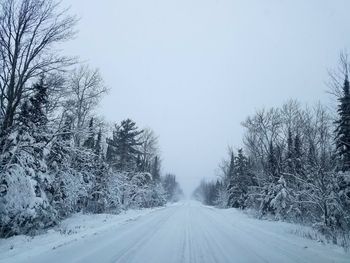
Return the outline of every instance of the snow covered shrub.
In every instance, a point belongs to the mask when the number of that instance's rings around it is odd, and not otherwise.
[[[123,190],[123,206],[126,208],[144,208],[158,206],[165,204],[164,190],[160,184],[155,184],[152,180],[152,176],[150,173],[140,172],[135,173],[126,173],[123,181],[124,185],[122,186]]]
[[[36,138],[39,135],[24,124],[20,126],[7,136],[2,138],[3,152],[0,156],[0,179],[1,185],[0,208],[0,236],[6,236],[23,233],[29,233],[34,230],[54,225],[57,221],[55,209],[51,205],[45,192],[47,185],[48,179],[46,175],[47,169],[45,162],[43,160],[43,141],[38,142]]]
[[[156,183],[152,185],[151,184],[151,189],[150,189],[148,201],[146,205],[148,207],[153,207],[162,206],[166,204],[165,192],[161,184],[160,183]]]
[[[292,208],[290,196],[285,179],[284,180],[283,174],[278,181],[278,183],[275,187],[276,196],[272,199],[270,205],[274,208],[275,214],[277,219],[284,219],[291,210]]]
[[[342,209],[341,208],[342,219],[339,223],[342,229],[350,231],[350,214],[349,216],[350,208],[350,173],[348,172],[346,173],[340,173],[338,177],[338,194]]]
[[[273,183],[269,183],[271,184],[264,186],[263,191],[261,197],[261,201],[259,210],[262,216],[268,213],[274,214],[275,212],[275,208],[272,204],[272,202],[276,196],[276,189],[274,184]]]
[[[56,210],[58,211],[60,218],[63,218],[74,212],[79,212],[84,206],[85,199],[87,198],[88,188],[84,181],[84,175],[80,172],[73,169],[66,169],[55,174],[55,179],[53,185],[54,190],[52,203]]]
[[[2,193],[0,199],[0,236],[4,237],[17,234],[23,234],[30,233],[38,229],[55,225],[57,222],[57,213],[50,204],[45,193],[41,188],[40,184],[33,178],[27,175],[25,169],[14,164],[13,166],[0,174],[0,179],[2,183]]]
[[[108,212],[112,212],[116,213],[120,211],[122,202],[122,196],[123,176],[125,175],[117,173],[113,173],[112,171],[109,171],[106,180],[106,196],[107,208],[106,208]]]

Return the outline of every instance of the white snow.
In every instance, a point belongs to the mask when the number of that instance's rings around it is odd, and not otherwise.
[[[213,262],[313,262],[350,262],[350,255],[341,248],[302,237],[302,233],[311,229],[287,223],[254,219],[236,209],[220,209],[204,206],[196,202],[185,202],[163,208],[128,211],[119,215],[86,215],[78,214],[66,220],[55,230],[51,230],[47,233],[33,238],[22,236],[13,237],[5,240],[0,240],[0,262],[51,262],[106,262],[167,263],[196,262],[200,263]]]
[[[98,235],[102,233],[114,230],[119,226],[138,219],[140,217],[163,208],[165,207],[160,207],[160,208],[133,210],[124,211],[117,215],[111,214],[76,214],[69,218],[62,221],[58,227],[49,230],[44,234],[32,237],[23,235],[15,236],[5,239],[0,239],[0,262],[26,262],[27,257],[28,258],[34,257],[48,251],[57,249],[61,247],[66,246],[74,242],[77,242],[88,237]]]

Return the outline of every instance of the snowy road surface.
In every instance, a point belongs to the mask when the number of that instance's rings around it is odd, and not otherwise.
[[[38,263],[43,262],[47,263],[64,262],[112,262],[135,263],[173,263],[189,262],[193,263],[236,262],[318,262],[350,262],[350,255],[343,252],[340,248],[322,244],[301,237],[291,233],[294,225],[278,222],[263,221],[250,218],[235,209],[223,210],[204,206],[195,202],[187,202],[155,210],[143,215],[124,222],[116,227],[110,227],[94,235],[90,235],[65,243],[58,247],[47,249],[38,253],[19,254],[0,260],[4,262],[33,262]]]

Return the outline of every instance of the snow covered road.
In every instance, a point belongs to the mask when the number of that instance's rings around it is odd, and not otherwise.
[[[232,262],[333,262],[350,262],[350,255],[345,253],[339,248],[321,244],[314,241],[303,238],[291,233],[294,225],[278,222],[260,221],[249,217],[234,209],[224,210],[204,206],[195,202],[186,202],[153,211],[138,217],[128,220],[124,223],[78,240],[74,240],[54,249],[49,249],[38,254],[22,255],[7,258],[5,262],[33,262],[37,263],[44,262],[54,263],[59,262],[112,262],[135,263],[174,263],[189,262],[193,263]]]

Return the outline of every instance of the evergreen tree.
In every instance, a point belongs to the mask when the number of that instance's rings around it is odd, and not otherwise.
[[[300,135],[301,134],[297,133],[294,140],[294,155],[293,157],[294,161],[294,165],[295,173],[300,176],[303,176],[304,172],[303,171],[303,165],[302,154],[303,156],[302,149]]]
[[[48,120],[47,114],[46,110],[48,102],[47,86],[44,84],[43,77],[39,82],[33,85],[33,89],[34,93],[29,99],[22,104],[18,119],[18,124],[22,133],[25,129],[37,142],[41,141],[41,142],[45,140],[45,136],[44,132],[46,131],[46,127]]]
[[[270,177],[270,180],[275,181],[279,180],[278,175],[278,160],[276,156],[276,153],[275,148],[273,145],[272,140],[269,144],[269,149],[267,159],[267,170]]]
[[[230,159],[230,161],[226,176],[227,184],[227,190],[228,196],[227,205],[228,207],[232,207],[233,199],[233,193],[235,185],[234,170],[235,172],[235,159],[234,154],[235,153],[231,152]]]
[[[108,138],[107,141],[108,146],[107,151],[107,160],[115,169],[123,171],[128,170],[132,170],[136,169],[136,165],[137,157],[141,153],[138,148],[142,143],[139,136],[143,131],[138,129],[135,122],[129,119],[122,121],[120,125],[115,125],[112,138]]]
[[[112,140],[112,139],[108,139],[106,140],[107,144],[106,157],[106,162],[110,164],[110,165],[114,165],[115,164],[116,154],[111,142],[111,141],[110,142],[109,144],[108,141],[110,140]]]
[[[235,164],[235,159],[233,151],[230,156],[230,161],[227,173],[227,177],[229,178],[229,182],[234,176]]]
[[[47,113],[46,113],[48,101],[48,92],[47,94],[48,87],[45,85],[43,77],[40,81],[41,82],[34,84],[33,88],[34,90],[34,96],[30,98],[31,106],[31,122],[33,123],[38,127],[42,127],[46,125],[48,121]]]
[[[313,169],[317,164],[317,157],[316,148],[313,141],[311,140],[309,140],[307,156],[307,170]]]
[[[284,219],[289,210],[291,209],[290,204],[291,200],[290,199],[289,192],[287,188],[287,184],[283,176],[283,174],[279,179],[276,185],[274,190],[275,194],[275,196],[271,201],[271,207],[273,208],[276,215],[278,219]]]
[[[23,142],[26,141],[32,145],[36,157],[41,159],[43,156],[43,148],[48,141],[48,135],[47,133],[48,129],[47,125],[48,121],[47,113],[46,109],[47,109],[48,100],[47,87],[44,83],[43,78],[39,82],[33,85],[33,90],[34,94],[26,101],[22,104],[17,121],[20,138],[16,139]]]
[[[336,146],[337,154],[341,162],[339,168],[343,171],[350,171],[350,101],[349,84],[348,75],[346,74],[343,86],[343,96],[339,100],[338,112],[339,118],[336,122],[337,127],[335,131],[336,135]]]
[[[21,108],[18,119],[18,123],[20,128],[20,133],[22,133],[25,131],[26,131],[30,130],[31,126],[30,121],[30,112],[31,110],[29,102],[25,101],[21,106]]]
[[[287,147],[286,160],[287,164],[286,169],[288,173],[292,173],[294,172],[293,163],[294,154],[293,143],[293,138],[292,133],[290,127],[288,129]]]
[[[95,138],[93,123],[93,118],[91,118],[89,124],[89,133],[88,137],[84,143],[83,146],[88,149],[93,150],[95,146],[95,140],[94,136]]]
[[[71,145],[72,135],[72,117],[68,115],[64,117],[64,122],[61,128],[59,133],[55,138],[52,143],[52,145],[50,153],[48,157],[48,163],[49,167],[55,170],[59,169],[60,164],[61,165],[65,165],[70,158]]]
[[[100,155],[102,155],[102,130],[100,129],[98,133],[96,142],[94,146],[94,153],[99,157],[104,157]]]
[[[159,157],[157,156],[156,155],[153,161],[152,168],[152,169],[151,173],[154,181],[157,182],[160,180],[160,166]]]
[[[229,192],[229,206],[234,207],[244,208],[247,197],[248,187],[252,185],[252,176],[249,171],[249,166],[247,157],[243,154],[243,149],[239,149],[236,157],[233,163],[233,175],[231,178]]]

